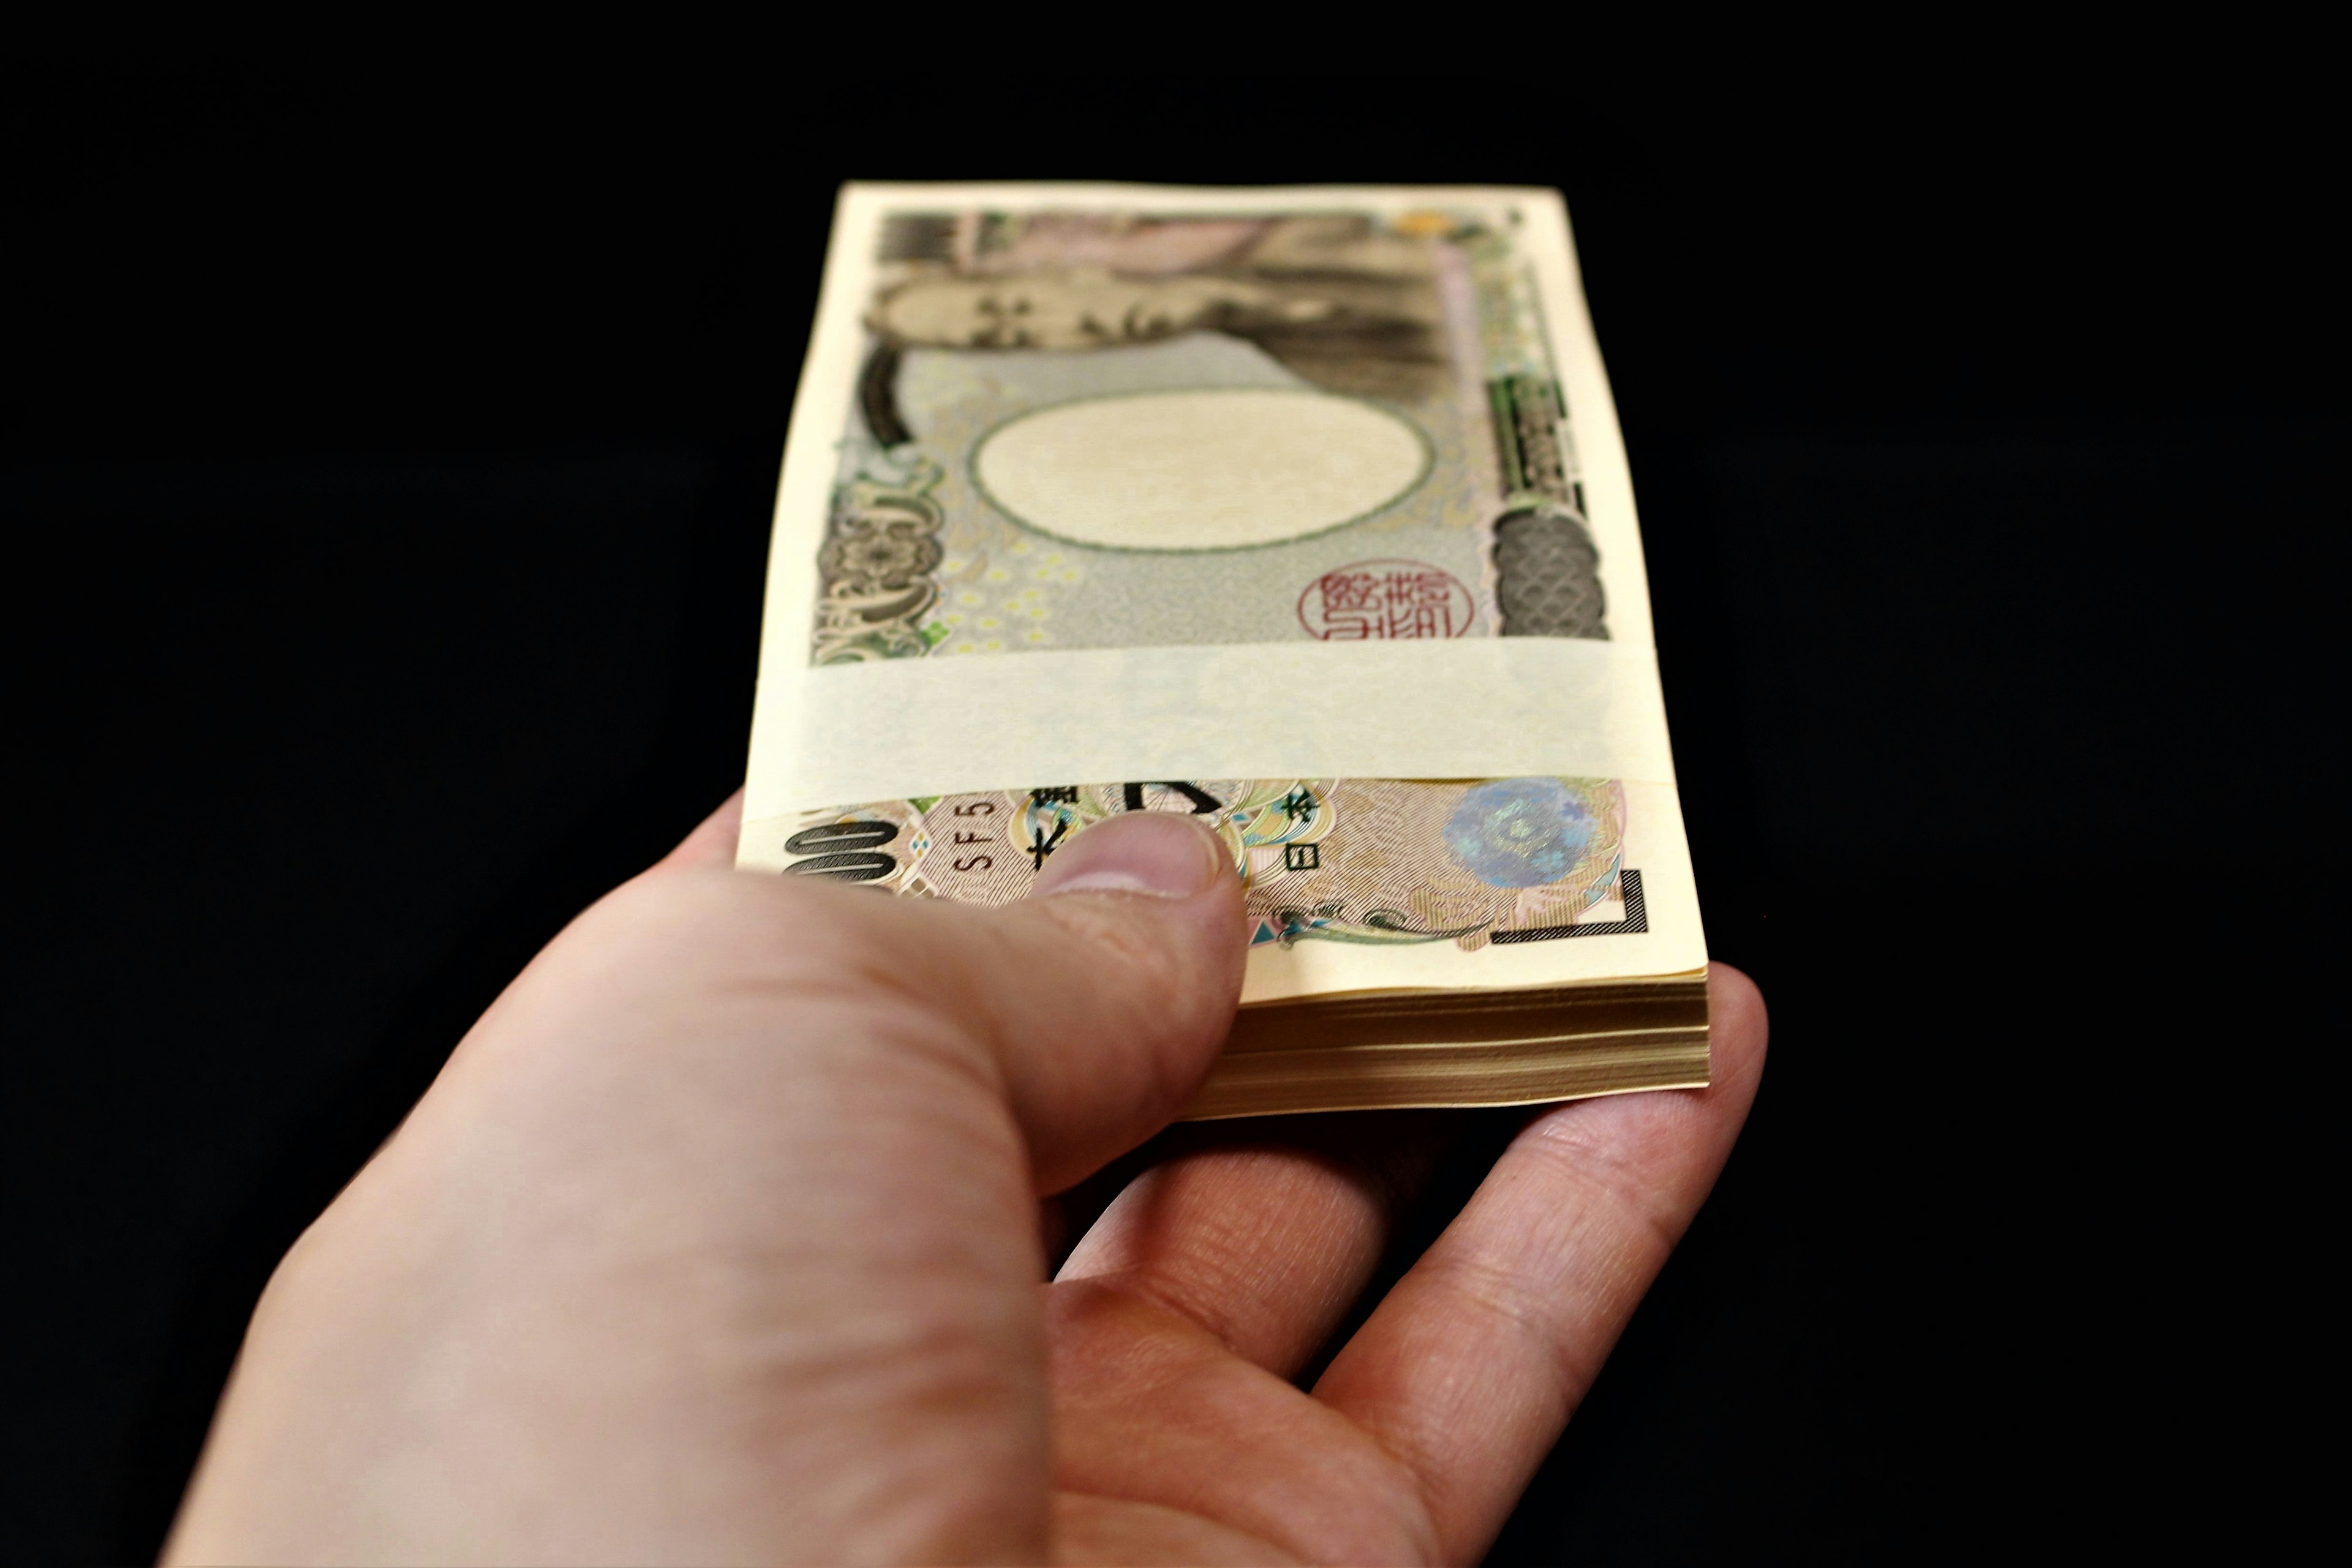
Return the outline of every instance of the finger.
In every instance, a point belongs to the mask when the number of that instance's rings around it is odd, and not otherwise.
[[[993,910],[934,900],[894,899],[793,877],[715,876],[682,859],[693,853],[724,864],[725,807],[630,895],[658,895],[666,942],[691,947],[737,974],[735,984],[758,990],[856,1047],[934,1061],[1002,1099],[1024,1138],[1039,1192],[1057,1192],[1166,1125],[1196,1090],[1230,1027],[1247,946],[1240,879],[1215,837],[1184,816],[1141,812],[1099,823],[1073,837],[1049,861],[1032,898]]]
[[[739,843],[744,800],[743,790],[737,790],[657,864],[657,868],[726,868],[733,866]]]
[[[1266,1125],[1245,1124],[1160,1163],[1124,1189],[1075,1248],[1057,1279],[1106,1288],[1184,1318],[1214,1336],[1229,1352],[1283,1377],[1291,1376],[1323,1345],[1372,1277],[1399,1207],[1417,1193],[1462,1122],[1458,1116],[1440,1112],[1390,1112],[1283,1119],[1279,1137]]]
[[[1436,1539],[1407,1468],[1342,1414],[1299,1393],[1290,1383],[1233,1355],[1203,1329],[1129,1294],[1073,1280],[1046,1292],[1056,1486],[1108,1510],[1164,1510],[1209,1519],[1305,1562],[1382,1563],[1434,1561]]]
[[[1180,1564],[1189,1568],[1212,1568],[1219,1564],[1253,1565],[1296,1561],[1273,1550],[1265,1541],[1188,1512],[1152,1504],[1063,1493],[1054,1498],[1053,1561],[1063,1564],[1117,1564],[1130,1568],[1151,1564]]]
[[[1707,1194],[1746,1116],[1761,1070],[1767,1028],[1762,999],[1744,974],[1718,963],[1710,973],[1715,1081],[1706,1091],[1654,1092],[1579,1102],[1539,1115],[1518,1135],[1462,1213],[1385,1300],[1318,1383],[1316,1395],[1359,1424],[1416,1476],[1447,1560],[1475,1560],[1483,1551],[1583,1395],[1639,1300]]]
[[[1188,817],[1139,812],[1097,824],[1074,837],[1047,863],[1032,897],[975,924],[976,939],[951,949],[932,980],[941,996],[979,1025],[1003,1072],[1008,1101],[1026,1137],[1040,1191],[1060,1191],[1167,1125],[1194,1094],[1231,1027],[1247,949],[1241,881],[1219,840]]]

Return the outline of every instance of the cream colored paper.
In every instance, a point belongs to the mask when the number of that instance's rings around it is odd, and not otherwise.
[[[1124,779],[1319,776],[1435,778],[1550,774],[1671,784],[1674,774],[1654,656],[1649,648],[1579,638],[1486,638],[1354,644],[1316,642],[1170,648],[1048,650],[1003,657],[877,661],[805,669],[766,700],[772,720],[755,742],[746,816],[757,821],[809,807],[969,790]],[[866,731],[874,713],[892,716],[887,746],[843,743]]]

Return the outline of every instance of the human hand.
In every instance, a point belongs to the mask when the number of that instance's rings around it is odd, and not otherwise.
[[[484,1015],[408,1120],[289,1252],[265,1292],[169,1546],[167,1562],[1466,1561],[1484,1551],[1711,1184],[1744,1118],[1763,1061],[1764,1012],[1752,984],[1724,966],[1713,972],[1715,1088],[1582,1101],[1535,1112],[1460,1215],[1305,1391],[1294,1384],[1371,1277],[1412,1157],[1331,1136],[1354,1125],[1391,1135],[1408,1117],[1312,1119],[1314,1147],[1278,1121],[1171,1158],[1125,1189],[1045,1287],[1039,1205],[1163,1126],[1200,1082],[1229,1025],[1244,958],[1240,888],[1208,835],[1178,816],[1118,817],[1070,840],[1024,903],[992,910],[733,872],[734,802],[667,858],[574,921]]]

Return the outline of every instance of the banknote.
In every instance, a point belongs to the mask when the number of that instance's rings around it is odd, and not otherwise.
[[[1260,191],[1034,184],[851,187],[845,195],[780,490],[741,864],[909,895],[994,904],[1020,897],[1054,854],[1093,824],[1137,809],[1191,813],[1221,836],[1244,883],[1253,942],[1245,1001],[1275,1003],[1370,993],[1538,988],[1697,973],[1706,953],[1654,680],[1647,596],[1630,484],[1558,196],[1527,190],[1365,187]],[[822,759],[922,757],[862,796]],[[1565,669],[1604,685],[1598,708],[1527,689]],[[1074,738],[1107,735],[1123,779],[1085,774]],[[1630,710],[1655,733],[1648,748],[1614,742]],[[1582,645],[1608,659],[1533,659],[1542,646]],[[1460,741],[1491,710],[1494,756]],[[1151,683],[1158,706],[1114,700]]]
[[[1194,815],[1220,837],[1244,881],[1253,946],[1321,942],[1390,947],[1447,942],[1472,952],[1492,942],[1527,942],[1646,931],[1641,871],[1623,863],[1625,791],[1618,781],[1521,778],[1475,782],[1320,779],[1176,781],[962,794],[810,813],[783,842],[787,873],[871,885],[892,892],[992,905],[1024,897],[1045,865],[1079,830],[1119,814],[1154,809]]]
[[[817,661],[1013,653],[1037,648],[1513,636],[1608,637],[1609,610],[1561,384],[1511,208],[1441,203],[1405,211],[1310,210],[1274,214],[957,207],[882,214],[864,295],[856,399],[842,429],[809,655]]]

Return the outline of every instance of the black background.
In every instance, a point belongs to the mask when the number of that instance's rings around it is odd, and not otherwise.
[[[1775,1014],[1768,1084],[1727,1177],[1495,1552],[1495,1562],[1718,1563],[1899,1560],[2061,1539],[2096,1548],[2215,1529],[2240,1546],[2320,1480],[2290,1421],[2319,1413],[2308,1348],[2332,1300],[2301,1210],[2327,1164],[2326,919],[2342,847],[2315,798],[2337,699],[2343,367],[2319,98],[2283,77],[2097,62],[1934,87],[1899,68],[1717,79],[1559,66],[1573,90],[1482,89],[1458,61],[1417,77],[1137,79],[1105,71],[906,84],[789,68],[517,59],[464,71],[374,57],[376,66],[78,65],[11,84],[5,500],[14,755],[6,981],[10,1555],[68,1563],[147,1558],[160,1541],[251,1301],[275,1258],[397,1119],[475,1012],[574,910],[668,845],[740,780],[771,495],[836,182],[847,176],[1473,181],[1565,189],[1641,495],[1663,664],[1713,951],[1759,977]]]

